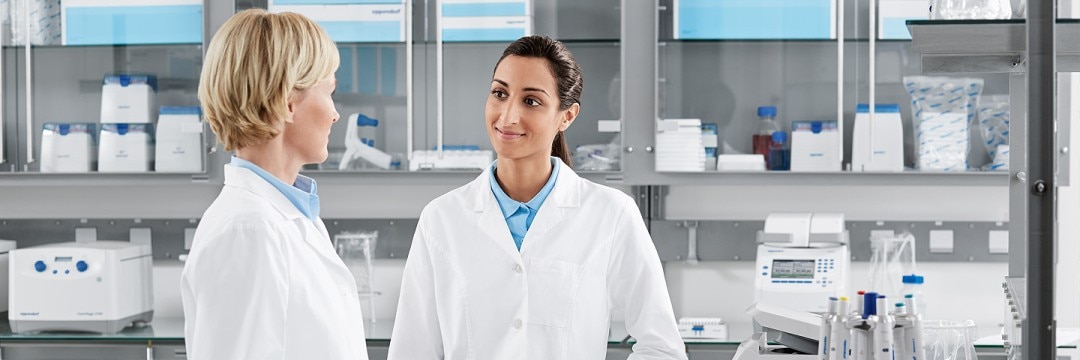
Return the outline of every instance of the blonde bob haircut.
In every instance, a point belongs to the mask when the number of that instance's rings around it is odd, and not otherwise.
[[[198,97],[207,121],[227,151],[260,144],[277,136],[281,131],[288,116],[288,103],[298,92],[311,88],[337,71],[340,61],[336,45],[321,27],[308,18],[296,13],[272,13],[259,9],[251,9],[235,14],[215,34],[207,49],[199,82]]]

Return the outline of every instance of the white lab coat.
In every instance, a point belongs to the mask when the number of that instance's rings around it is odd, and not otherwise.
[[[559,160],[561,168],[555,187],[539,210],[518,252],[490,186],[488,169],[475,180],[432,201],[422,212],[406,264],[389,353],[390,360],[441,359],[521,359],[556,360],[605,359],[612,311],[621,311],[629,333],[637,340],[631,359],[685,359],[684,346],[679,335],[658,254],[633,199],[621,192],[582,179]]]
[[[250,170],[226,164],[224,189],[204,215],[196,231],[190,253],[182,273],[181,290],[185,320],[185,337],[188,358],[194,360],[239,359],[367,359],[366,346],[361,309],[354,277],[337,255],[322,221],[311,222],[281,192]]]

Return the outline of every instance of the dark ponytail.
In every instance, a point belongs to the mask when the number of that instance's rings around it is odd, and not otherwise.
[[[546,36],[533,35],[520,38],[505,49],[498,62],[511,55],[525,57],[546,59],[557,84],[560,103],[559,110],[566,110],[576,103],[580,105],[580,99],[583,88],[583,79],[581,69],[573,55],[563,43]],[[572,167],[572,155],[567,144],[564,131],[560,131],[553,140],[551,155],[559,158],[567,165]]]

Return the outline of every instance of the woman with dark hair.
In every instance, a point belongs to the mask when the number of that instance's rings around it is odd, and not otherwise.
[[[564,133],[579,114],[583,81],[579,65],[563,44],[547,37],[527,36],[509,45],[496,65],[485,110],[486,129],[499,159],[473,182],[433,200],[421,213],[405,269],[389,354],[389,359],[605,359],[612,314],[624,320],[628,333],[636,339],[630,359],[686,359],[684,347],[679,336],[659,257],[633,199],[619,191],[587,181],[573,172]]]

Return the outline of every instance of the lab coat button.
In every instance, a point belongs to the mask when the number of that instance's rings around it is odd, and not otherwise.
[[[515,329],[519,329],[521,328],[523,324],[522,320],[518,319],[516,319],[513,324],[513,326]]]
[[[523,269],[520,264],[515,264],[513,268],[513,271],[520,274],[521,273],[523,273]]]

